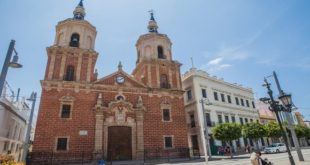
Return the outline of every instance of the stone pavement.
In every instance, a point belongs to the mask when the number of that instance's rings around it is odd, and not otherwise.
[[[112,162],[112,164],[108,163],[105,165],[206,165],[204,159],[188,160],[182,159],[184,160],[179,159],[181,160],[171,160],[174,162],[170,163],[160,163],[156,162],[152,163],[152,162],[145,163],[142,161],[122,161]],[[229,156],[213,156],[211,161],[209,161],[208,165],[250,165],[250,159],[249,161],[250,154],[243,154],[245,155],[240,155],[236,156],[232,159],[231,160]],[[262,158],[267,158],[276,165],[290,165],[289,158],[288,160],[288,155],[285,151],[285,153],[273,154],[264,154],[263,153]],[[293,151],[292,154],[294,158],[296,165],[310,165],[310,149],[303,149],[302,151],[305,161],[303,162],[298,161],[298,159],[296,151]],[[94,164],[86,164],[89,165],[96,165]]]

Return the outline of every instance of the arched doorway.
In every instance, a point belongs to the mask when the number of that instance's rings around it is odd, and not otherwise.
[[[108,159],[111,160],[131,160],[132,158],[132,132],[131,127],[123,126],[111,126],[109,127],[108,128]]]

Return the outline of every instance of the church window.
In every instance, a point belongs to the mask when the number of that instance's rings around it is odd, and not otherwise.
[[[61,114],[61,118],[70,118],[71,112],[71,105],[69,104],[63,104],[62,107]]]
[[[65,79],[63,80],[68,81],[74,81],[74,66],[70,65],[67,67]]]
[[[166,149],[173,148],[173,140],[172,136],[165,136],[164,139],[164,148]]]
[[[169,89],[170,87],[170,83],[169,85],[167,75],[163,74],[160,76],[160,87],[163,88]]]
[[[170,109],[165,109],[161,110],[163,111],[163,121],[171,121],[170,113]]]
[[[64,151],[68,150],[68,138],[57,138],[57,143],[56,150],[59,151]]]
[[[80,35],[77,33],[73,33],[71,36],[70,44],[68,44],[72,47],[79,47],[79,45]]]
[[[157,48],[158,54],[158,58],[161,59],[165,59],[164,50],[163,52],[163,47],[162,46],[158,46]]]
[[[118,100],[124,100],[124,97],[120,95],[115,98]]]

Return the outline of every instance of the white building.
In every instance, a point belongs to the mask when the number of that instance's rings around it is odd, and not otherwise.
[[[212,133],[211,129],[218,123],[231,122],[236,122],[241,124],[245,124],[249,122],[255,122],[259,121],[259,114],[257,108],[256,110],[252,89],[243,87],[237,84],[232,84],[225,81],[214,76],[212,78],[207,72],[192,68],[182,76],[183,89],[185,90],[185,109],[187,113],[188,132],[190,148],[199,149],[200,154],[204,154],[202,146],[204,145],[205,141],[201,133],[201,126],[204,122],[201,103],[198,101],[201,99],[208,99],[211,105],[204,105],[204,111],[206,114],[206,122],[208,126],[208,134],[211,135]],[[233,147],[234,151],[244,151],[244,146],[248,144],[255,145],[251,139],[241,138],[233,142]],[[211,154],[217,154],[217,146],[225,145],[220,141],[216,140],[210,135],[209,143],[211,147]]]
[[[25,102],[25,99],[18,101],[10,91],[9,93],[7,86],[5,86],[3,92],[2,96],[0,99],[0,154],[6,155],[7,154],[14,156],[16,161],[21,161],[25,139],[25,136],[27,127],[27,123],[29,116],[28,116],[30,111],[28,106]]]

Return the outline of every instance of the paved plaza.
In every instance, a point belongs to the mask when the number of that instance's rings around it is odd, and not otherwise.
[[[249,161],[250,154],[243,154],[245,155],[240,155],[236,156],[232,159],[231,159],[227,156],[214,156],[212,161],[209,161],[208,165],[250,165],[250,159]],[[278,154],[264,154],[263,153],[262,158],[267,158],[276,165],[290,165],[290,164],[287,153],[280,153]],[[298,159],[296,151],[292,152],[296,165],[310,165],[310,150],[309,148],[307,149],[302,149],[302,151],[305,161],[303,162],[298,161]],[[158,163],[161,165],[205,165],[204,159],[198,159],[200,160],[185,161],[181,161],[170,163]],[[155,163],[147,163],[131,161],[127,161],[129,162],[113,162],[113,165],[155,165]]]
[[[250,155],[248,154],[244,155],[237,156],[233,159],[232,159],[221,157],[213,157],[218,159],[216,160],[211,161],[207,164],[212,165],[227,165],[225,164],[234,165],[250,165],[250,161],[249,159]],[[287,153],[281,153],[279,154],[264,154],[263,153],[262,158],[267,158],[276,165],[290,165],[290,164]],[[305,161],[303,162],[299,162],[298,159],[296,151],[294,151],[292,152],[296,165],[310,165],[310,149],[303,149],[302,151]],[[203,165],[206,163],[199,161],[201,162],[190,162],[174,163],[170,163],[162,164],[165,165],[175,164],[182,165]]]

